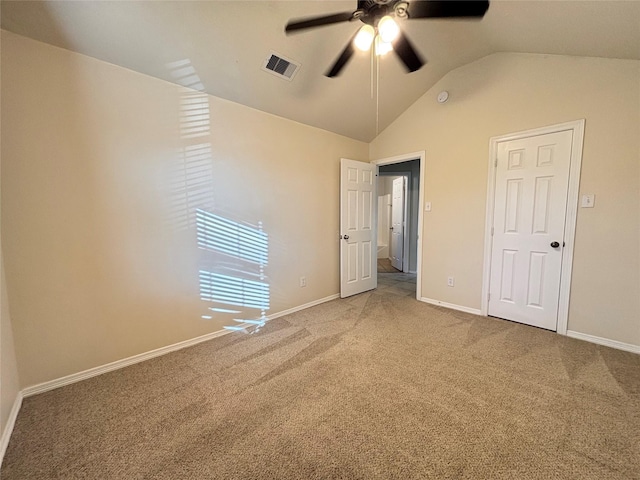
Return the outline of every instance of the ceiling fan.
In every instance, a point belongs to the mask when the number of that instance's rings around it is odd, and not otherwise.
[[[338,23],[359,20],[364,24],[354,36],[325,75],[329,77],[337,76],[354,54],[356,48],[367,51],[373,44],[375,55],[383,55],[393,49],[410,73],[424,66],[424,61],[400,28],[394,19],[447,18],[482,18],[489,7],[489,0],[358,0],[356,10],[352,12],[345,12],[290,21],[284,30],[287,34],[298,31]]]

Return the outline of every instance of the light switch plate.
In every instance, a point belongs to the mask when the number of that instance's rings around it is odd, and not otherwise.
[[[593,208],[595,204],[595,194],[583,194],[581,198],[581,208]]]

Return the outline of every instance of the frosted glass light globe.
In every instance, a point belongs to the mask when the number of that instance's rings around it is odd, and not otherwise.
[[[399,33],[399,28],[396,22],[389,16],[385,16],[378,22],[378,31],[382,41],[386,43],[390,43],[394,41],[397,37]]]
[[[374,38],[375,34],[374,28],[369,25],[364,25],[359,31],[354,39],[354,43],[357,48],[363,51],[368,51],[370,48]]]
[[[382,39],[380,35],[378,35],[375,40],[375,54],[378,56],[382,56],[393,50],[393,47],[391,43],[385,42]]]

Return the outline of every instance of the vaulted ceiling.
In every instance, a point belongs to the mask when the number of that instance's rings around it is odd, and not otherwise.
[[[284,28],[289,19],[356,10],[356,1],[130,1],[3,1],[1,15],[3,29],[178,84],[188,82],[213,95],[254,108],[366,142],[370,141],[449,71],[495,52],[518,52],[631,59],[640,59],[640,1],[619,1],[549,0],[545,1],[493,0],[483,20],[412,20],[402,22],[401,27],[428,63],[419,70],[408,74],[394,55],[382,57],[377,73],[366,53],[356,55],[337,78],[326,78],[324,74],[359,27],[360,22],[335,24],[292,35],[285,35]],[[272,51],[299,63],[301,67],[292,81],[286,81],[260,69]],[[379,89],[372,88],[373,79],[379,79]]]

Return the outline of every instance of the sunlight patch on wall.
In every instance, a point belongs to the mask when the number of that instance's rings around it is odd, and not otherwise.
[[[195,223],[195,213],[198,208],[213,208],[214,201],[213,182],[213,170],[211,160],[211,147],[210,143],[187,145],[179,150],[176,161],[169,167],[167,184],[169,191],[169,198],[168,213],[173,224],[180,230],[186,229]]]
[[[169,221],[178,231],[190,231],[195,227],[197,245],[201,253],[198,270],[199,299],[206,304],[206,312],[201,315],[202,320],[226,320],[233,323],[223,328],[253,334],[264,325],[270,305],[270,287],[264,272],[268,262],[268,235],[263,231],[262,224],[252,225],[213,213],[215,208],[213,158],[213,149],[210,141],[211,131],[211,115],[208,96],[194,66],[188,58],[166,64],[175,82],[181,85],[179,112],[179,132],[180,144],[174,161],[168,170],[169,206]]]
[[[169,203],[168,212],[170,222],[180,231],[195,225],[195,213],[197,208],[212,210],[214,206],[212,147],[208,140],[211,133],[211,121],[208,95],[201,90],[205,89],[189,59],[185,59],[166,64],[173,78],[181,85],[185,87],[180,94],[179,117],[179,132],[181,143],[173,162],[169,167],[167,173],[168,178],[166,182],[169,190]]]
[[[266,322],[266,313],[270,307],[270,287],[265,274],[265,268],[268,263],[268,235],[263,231],[261,221],[256,227],[231,220],[211,212],[198,209],[196,213],[197,246],[216,258],[213,269],[201,269],[199,273],[200,299],[213,305],[208,308],[210,312],[230,315],[236,324],[224,326],[225,329],[253,333],[259,330]],[[202,315],[202,319],[213,319],[212,314]],[[237,311],[229,307],[238,307]]]
[[[201,270],[199,273],[201,298],[206,301],[252,308],[266,311],[269,307],[269,284],[262,282],[254,281],[229,275],[219,274]]]
[[[196,211],[197,221],[197,234],[198,246],[202,248],[216,250],[240,259],[255,263],[264,267],[268,262],[268,238],[259,225],[258,229],[245,226],[209,212],[199,209]]]
[[[190,91],[185,91],[181,96],[181,112],[180,116],[181,132],[181,138],[186,139],[208,136],[210,132],[210,116],[208,98],[206,93]]]

